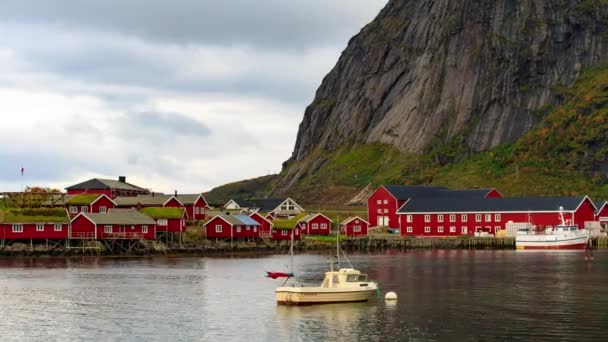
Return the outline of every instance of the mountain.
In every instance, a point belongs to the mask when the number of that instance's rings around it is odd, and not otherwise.
[[[485,167],[476,163],[498,151],[507,151],[511,171],[519,177],[526,173],[524,157],[531,161],[541,157],[547,159],[545,163],[561,169],[593,174],[606,171],[597,151],[605,151],[606,142],[594,133],[595,125],[605,117],[603,101],[605,89],[595,89],[593,82],[602,82],[608,61],[608,0],[391,0],[375,19],[351,39],[336,65],[324,79],[311,105],[306,109],[292,157],[284,165],[283,171],[266,185],[264,190],[268,195],[302,193],[308,198],[326,202],[329,197],[342,201],[370,183],[393,182],[422,183],[449,183],[453,186],[484,185],[489,178],[476,180],[476,184],[469,184],[465,175],[452,172],[449,180],[440,177],[449,170]],[[553,141],[539,140],[546,145],[524,153],[525,143],[534,144],[539,136],[546,138],[558,133],[573,134],[582,139],[560,149],[569,136],[557,136]],[[553,121],[565,107],[574,112],[574,117],[561,121]],[[533,190],[519,189],[509,184],[505,192],[519,193]],[[593,91],[596,97],[587,102],[583,91]],[[575,158],[564,162],[563,155]],[[574,156],[569,148],[578,150]]]

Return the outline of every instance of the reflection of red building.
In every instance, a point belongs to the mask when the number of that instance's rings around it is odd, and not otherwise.
[[[368,233],[369,223],[361,218],[357,216],[353,217],[350,217],[344,220],[340,224],[340,229],[341,233],[351,237],[363,236],[367,236]]]
[[[560,208],[563,208],[564,216],[566,220],[583,230],[585,222],[594,221],[595,206],[588,197],[528,197],[494,198],[487,199],[481,198],[432,198],[414,199],[406,203],[398,212],[401,235],[414,236],[445,236],[472,235],[476,232],[487,232],[493,234],[505,228],[507,222],[529,222],[537,226],[553,226],[561,224],[560,215]]]
[[[103,179],[95,178],[66,188],[68,194],[72,195],[79,194],[104,194],[113,199],[120,196],[125,197],[141,195],[146,195],[150,193],[150,191],[126,182],[126,177],[122,176],[117,180]]]

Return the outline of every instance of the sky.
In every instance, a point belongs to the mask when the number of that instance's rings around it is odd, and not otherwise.
[[[123,0],[2,1],[0,24],[0,191],[18,191],[27,186],[62,188],[95,177],[114,179],[123,174],[130,183],[162,192],[201,192],[229,182],[280,172],[282,162],[291,156],[299,124],[323,77],[331,70],[350,38],[375,17],[388,0],[175,0],[171,1]]]

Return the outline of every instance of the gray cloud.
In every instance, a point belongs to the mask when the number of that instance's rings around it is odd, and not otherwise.
[[[121,119],[115,122],[125,137],[137,137],[157,142],[170,140],[172,141],[179,136],[187,136],[197,138],[201,138],[208,137],[211,133],[209,127],[203,123],[180,114],[174,113],[142,112],[126,113]]]
[[[93,1],[69,0],[41,1],[35,0],[21,0],[17,1],[4,1],[0,13],[0,20],[13,20],[57,25],[83,27],[106,31],[116,31],[135,36],[167,42],[187,44],[205,42],[216,45],[249,44],[266,47],[274,47],[298,49],[337,43],[343,45],[348,37],[354,33],[352,29],[378,12],[387,0],[264,0],[225,0],[221,1],[205,0],[184,0],[162,1],[136,0],[125,1],[117,0]]]

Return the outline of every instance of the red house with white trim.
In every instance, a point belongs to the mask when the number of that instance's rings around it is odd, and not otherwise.
[[[1,209],[0,222],[0,240],[62,240],[67,239],[69,228],[69,218],[67,212],[64,208],[47,208],[43,209]]]
[[[66,188],[68,194],[72,195],[79,194],[104,194],[113,199],[117,197],[125,197],[150,194],[149,190],[137,186],[126,182],[126,177],[121,176],[116,180],[94,178],[89,180]]]
[[[320,213],[315,214],[310,214],[305,216],[298,220],[298,224],[301,230],[302,234],[315,235],[329,235],[330,233],[333,222],[330,218]]]
[[[293,234],[294,241],[298,241],[301,240],[301,236],[302,234],[300,220],[306,216],[305,214],[301,214],[290,218],[273,218],[272,221],[272,225],[271,236],[273,240],[278,241],[286,241],[291,240]],[[272,218],[271,214],[266,217]]]
[[[488,198],[503,197],[495,188],[487,189],[451,190],[444,187],[423,186],[382,185],[368,199],[368,219],[371,226],[385,226],[395,229],[399,229],[399,220],[397,214],[397,210],[412,198],[442,198],[446,197],[451,198]]]
[[[596,220],[601,224],[604,229],[608,229],[608,201],[604,201],[599,207],[596,213]]]
[[[353,237],[368,236],[369,222],[357,216],[349,217],[340,223],[340,229],[341,233],[346,235],[349,237]]]
[[[204,197],[200,194],[165,195],[161,194],[154,194],[150,195],[141,195],[134,197],[120,197],[115,200],[119,208],[135,208],[158,207],[162,207],[185,208],[187,218],[191,220],[204,220],[206,216],[207,203]]]
[[[259,233],[260,236],[270,237],[272,236],[271,231],[272,233],[273,222],[267,219],[261,214],[257,212],[255,212],[248,215],[254,220],[260,224],[260,228]]]
[[[401,235],[408,236],[447,236],[472,235],[476,232],[484,232],[495,234],[499,231],[505,229],[508,222],[521,223],[530,223],[540,228],[560,225],[560,208],[563,208],[565,219],[583,230],[586,222],[594,220],[596,208],[593,202],[586,196],[580,197],[523,197],[476,199],[471,198],[467,199],[459,198],[412,199],[398,210]]]
[[[260,224],[252,218],[246,215],[219,214],[212,218],[204,225],[205,229],[206,238],[225,239],[236,239],[255,238],[259,237]]]
[[[150,217],[156,221],[156,229],[157,233],[163,232],[174,233],[181,233],[186,231],[186,220],[187,218],[185,208],[161,207],[149,207],[141,209],[142,213]]]
[[[72,219],[71,224],[70,238],[75,239],[93,239],[97,240],[110,239],[117,239],[132,240],[136,239],[149,240],[156,240],[156,221],[150,217],[132,209],[110,209],[107,214],[95,213],[81,213]]]

